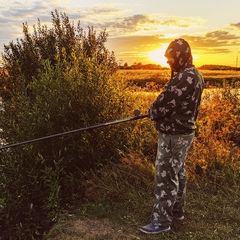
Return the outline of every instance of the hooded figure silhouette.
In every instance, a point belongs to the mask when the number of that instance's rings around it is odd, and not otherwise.
[[[141,231],[148,234],[156,234],[171,230],[170,225],[174,219],[184,220],[184,208],[186,189],[186,176],[185,161],[188,151],[192,144],[194,137],[195,124],[200,106],[202,92],[204,87],[204,82],[203,78],[192,62],[192,58],[191,49],[188,43],[183,39],[175,39],[168,47],[165,54],[172,71],[172,77],[166,85],[164,89],[150,107],[149,112],[150,119],[154,121],[156,128],[159,132],[158,144],[156,160],[155,185],[155,202],[151,217],[151,223],[140,228]]]
[[[188,43],[183,39],[176,39],[170,43],[167,49],[166,48],[165,56],[168,60],[168,64],[169,64],[173,72],[179,72],[183,69],[185,68],[193,65],[192,62],[192,58],[191,49]]]

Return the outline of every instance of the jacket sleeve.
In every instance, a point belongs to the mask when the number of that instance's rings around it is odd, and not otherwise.
[[[159,120],[167,115],[171,115],[171,113],[175,111],[190,92],[193,90],[194,86],[194,79],[193,77],[183,73],[179,73],[170,80],[166,85],[164,90],[163,91],[152,104],[149,110],[149,116],[151,120]]]

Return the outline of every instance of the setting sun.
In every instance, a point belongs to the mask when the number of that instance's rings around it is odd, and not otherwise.
[[[164,44],[163,46],[162,44],[162,47],[150,52],[149,52],[148,56],[149,58],[152,62],[160,64],[163,67],[169,67],[169,65],[168,65],[166,57],[164,55],[166,50],[168,46],[168,44]]]
[[[148,58],[154,63],[160,64],[163,67],[169,67],[168,62],[167,64],[167,59],[164,55],[166,50],[168,46],[168,44],[164,44],[166,45],[162,45],[162,47],[148,53]],[[197,63],[195,64],[199,65],[199,56],[196,54],[192,54],[194,63]]]

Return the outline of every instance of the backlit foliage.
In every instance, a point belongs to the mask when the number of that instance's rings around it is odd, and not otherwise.
[[[52,15],[52,28],[48,29],[39,22],[33,33],[29,33],[27,23],[23,24],[23,31],[24,37],[6,46],[3,55],[5,71],[1,71],[0,82],[0,92],[3,103],[3,108],[0,112],[0,139],[9,144],[37,138],[119,119],[129,115],[128,94],[122,81],[118,81],[114,75],[117,65],[114,55],[105,46],[107,35],[105,31],[98,33],[90,26],[86,32],[80,26],[79,22],[76,28],[70,22],[67,16],[56,11]],[[129,145],[125,140],[125,132],[129,132],[129,124],[123,128],[116,126],[94,130],[38,142],[0,151],[0,239],[3,233],[4,239],[32,239],[41,238],[46,230],[57,221],[63,208],[84,199],[84,187],[85,172],[91,169],[96,169],[110,161],[117,161],[119,157],[118,148],[124,145]]]
[[[117,67],[114,55],[106,49],[107,34],[104,30],[98,35],[91,26],[85,32],[78,23],[76,27],[71,23],[66,15],[55,11],[52,15],[52,28],[49,29],[38,21],[33,33],[29,32],[27,22],[23,26],[24,38],[5,46],[3,57],[5,70],[0,72],[0,94],[3,100],[3,107],[0,111],[0,139],[9,144],[119,119],[131,116],[134,109],[139,108],[144,115],[169,77],[170,72],[147,71],[133,71],[129,74],[115,74]],[[0,239],[40,239],[50,227],[57,222],[63,210],[73,209],[84,201],[108,201],[112,204],[120,201],[131,209],[137,216],[146,217],[142,215],[142,206],[148,205],[153,183],[154,165],[157,143],[157,133],[152,122],[148,119],[144,119],[89,131],[5,150],[0,152]],[[240,113],[239,98],[239,88],[205,89],[197,125],[197,132],[193,147],[190,152],[187,160],[188,174],[191,179],[200,177],[220,182],[229,181],[230,185],[237,182],[240,168],[239,161],[239,117]]]

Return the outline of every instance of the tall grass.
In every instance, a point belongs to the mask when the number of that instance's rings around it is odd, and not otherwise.
[[[148,91],[151,90],[155,90],[159,91],[162,86],[167,82],[170,76],[170,70],[166,69],[162,70],[142,70],[119,70],[118,72],[119,76],[125,79],[128,83],[128,85],[143,89]],[[240,75],[239,71],[229,70],[200,70],[205,80],[207,87],[225,87],[229,85],[233,87],[239,87]]]
[[[240,199],[240,144],[239,140],[240,130],[240,110],[239,93],[238,89],[225,88],[210,92],[205,90],[197,124],[197,132],[194,143],[187,158],[188,188],[187,194],[186,219],[183,223],[174,222],[170,233],[161,235],[161,239],[217,239],[239,239],[240,233],[239,227],[240,221],[239,203]],[[59,240],[64,239],[72,234],[76,239],[146,239],[159,239],[159,236],[145,236],[138,232],[139,225],[147,223],[150,217],[153,201],[154,164],[157,142],[157,133],[151,121],[145,119],[132,124],[132,130],[126,138],[134,138],[135,146],[120,149],[121,161],[116,163],[111,162],[97,171],[93,171],[87,175],[86,188],[87,186],[86,196],[87,202],[75,212],[77,219],[63,223],[67,233],[62,232],[57,227],[52,229],[49,239]],[[156,96],[156,92],[133,92],[135,104],[145,113]],[[96,225],[96,231],[89,229],[85,231],[87,223]],[[106,227],[100,226],[100,222],[104,223]],[[83,232],[82,238],[76,237]]]
[[[189,178],[193,180],[203,176],[208,179],[219,181],[226,181],[231,184],[237,184],[240,170],[240,143],[237,137],[240,135],[240,114],[239,93],[237,90],[233,91],[229,89],[220,89],[212,93],[204,93],[202,106],[198,117],[196,135],[194,143],[188,157],[187,165]],[[132,133],[126,137],[131,137],[135,139],[136,145],[131,149],[127,149],[123,153],[123,162],[110,167],[113,171],[100,170],[108,173],[108,177],[116,177],[115,171],[120,171],[121,166],[126,169],[122,171],[123,176],[118,172],[118,180],[123,182],[130,180],[130,184],[135,182],[131,180],[130,176],[134,175],[134,177],[140,176],[137,181],[141,181],[145,174],[149,176],[147,169],[141,172],[143,162],[148,160],[152,163],[144,163],[145,168],[149,168],[148,164],[154,163],[157,140],[157,133],[153,126],[153,123],[148,120],[140,120],[132,129]],[[145,113],[156,95],[156,93],[148,94],[143,93],[133,93],[138,104]],[[141,174],[131,173],[126,174],[126,170],[131,171],[131,164],[135,166]],[[102,179],[115,185],[116,181],[111,181],[107,178]],[[95,172],[96,180],[100,183],[98,177]],[[107,194],[107,189],[103,194]],[[109,184],[105,183],[109,188]]]

